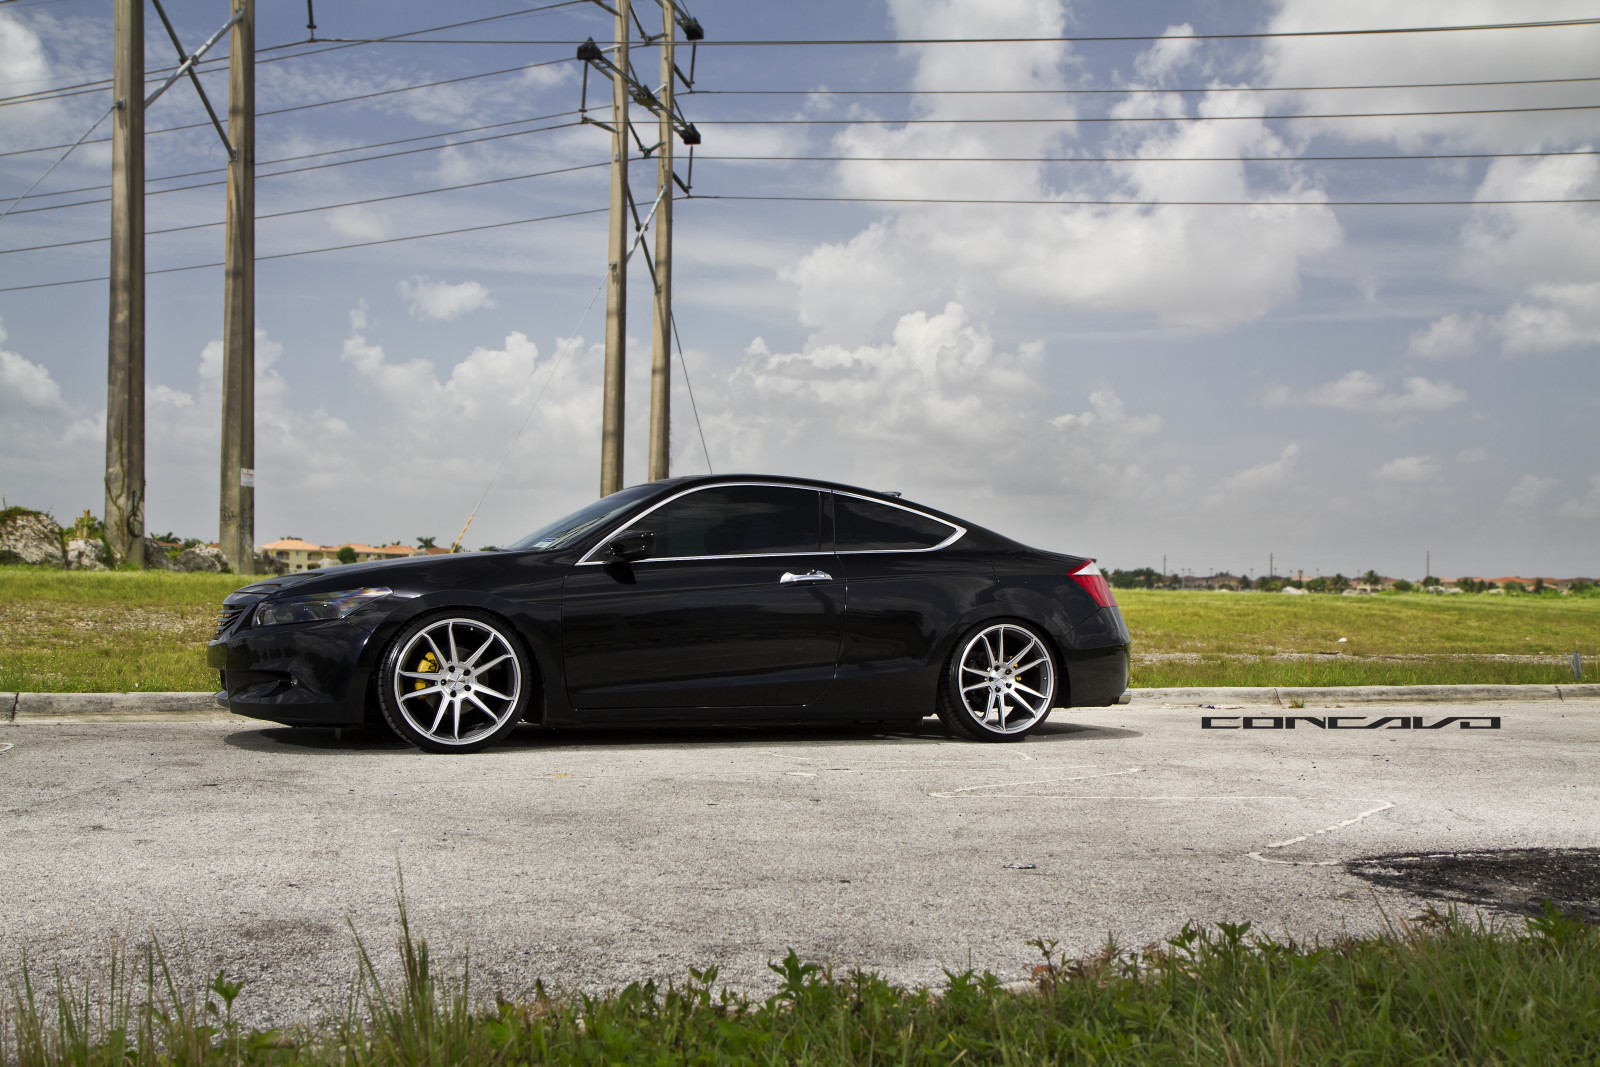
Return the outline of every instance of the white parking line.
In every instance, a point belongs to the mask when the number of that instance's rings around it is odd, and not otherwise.
[[[1283,841],[1267,844],[1264,848],[1277,849],[1308,840],[1312,837],[1334,832],[1359,823],[1369,817],[1395,807],[1394,802],[1385,802],[1377,807],[1362,812],[1351,818],[1334,824],[1309,834],[1303,834]],[[1247,852],[1247,857],[1259,863],[1268,864],[1296,866],[1335,866],[1342,862],[1338,859],[1314,861],[1310,860],[1297,861],[1272,859],[1264,856],[1260,851]]]

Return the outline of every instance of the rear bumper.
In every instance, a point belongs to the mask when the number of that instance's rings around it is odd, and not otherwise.
[[[324,622],[238,631],[208,644],[207,664],[220,672],[222,688],[217,703],[236,714],[293,725],[356,725],[362,723],[369,670],[359,665],[372,634],[366,627],[342,619]]]
[[[1099,707],[1117,704],[1128,687],[1130,637],[1118,608],[1111,606],[1102,609],[1085,619],[1072,630],[1064,653],[1068,707]]]
[[[1065,656],[1067,702],[1062,706],[1077,707],[1101,707],[1117,704],[1127,688],[1129,676],[1129,657],[1127,644],[1088,650],[1066,651]]]

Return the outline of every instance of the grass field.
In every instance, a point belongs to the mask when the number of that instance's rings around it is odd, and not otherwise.
[[[1439,596],[1387,594],[1361,597],[1123,590],[1116,594],[1134,638],[1133,685],[1143,687],[1214,685],[1304,686],[1453,683],[1553,683],[1573,681],[1566,657],[1575,648],[1582,650],[1585,681],[1600,681],[1600,596]],[[65,572],[23,567],[0,567],[0,691],[201,691],[215,688],[215,674],[204,666],[204,650],[222,597],[248,580],[236,576],[150,572]]]
[[[404,934],[399,944],[402,979],[385,988],[364,948],[348,1000],[326,1022],[250,1030],[233,1022],[234,1002],[251,991],[220,973],[206,986],[173,975],[155,950],[84,982],[40,987],[13,975],[9,998],[0,999],[0,1061],[30,1067],[51,1065],[318,1064],[346,1066],[434,1064],[900,1064],[1301,1065],[1592,1064],[1600,1060],[1600,938],[1595,928],[1548,911],[1521,929],[1485,927],[1434,913],[1376,937],[1309,946],[1250,936],[1248,923],[1184,931],[1160,945],[1066,963],[1047,954],[1027,992],[1007,991],[993,975],[951,974],[942,990],[904,989],[866,972],[830,972],[790,956],[773,966],[780,989],[764,1001],[714,988],[716,971],[695,972],[682,984],[639,983],[601,997],[552,995],[542,989],[492,1003],[468,995],[465,981],[440,980],[432,972],[426,943]]]

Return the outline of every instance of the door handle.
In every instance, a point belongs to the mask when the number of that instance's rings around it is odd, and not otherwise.
[[[815,581],[832,581],[831,574],[816,569],[802,573],[786,572],[779,578],[780,584]]]

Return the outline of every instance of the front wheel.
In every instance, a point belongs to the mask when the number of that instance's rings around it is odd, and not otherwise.
[[[400,632],[385,655],[378,680],[379,702],[386,722],[400,738],[426,751],[464,753],[481,750],[512,732],[528,704],[533,672],[520,642],[507,625],[487,614],[469,609],[455,609],[415,621]]]
[[[955,644],[943,675],[937,708],[940,718],[954,732],[984,742],[1019,740],[1042,724],[1049,715],[1056,695],[1056,672],[1050,650],[1039,633],[1019,622],[990,622],[974,628]]]

